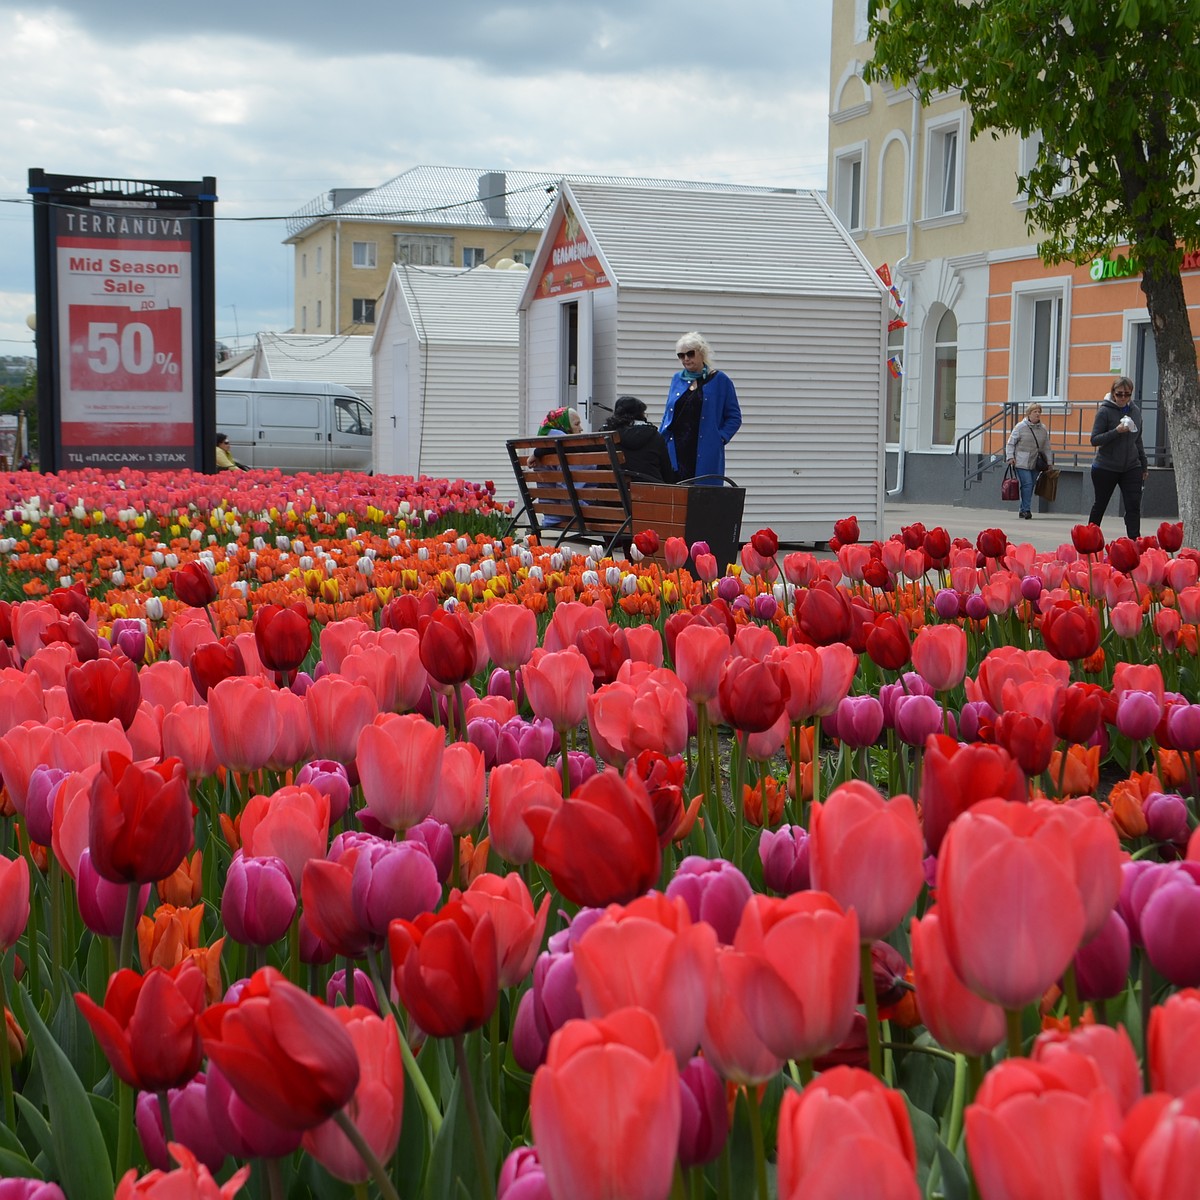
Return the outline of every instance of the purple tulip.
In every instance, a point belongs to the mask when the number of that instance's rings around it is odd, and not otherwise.
[[[884,710],[879,700],[873,694],[854,697],[848,696],[841,701],[836,711],[838,738],[848,746],[856,749],[872,745],[879,739],[884,723]]]
[[[1042,581],[1039,577],[1032,575],[1027,575],[1022,579],[1020,587],[1021,593],[1024,599],[1031,601],[1036,601],[1041,594],[1043,589]]]
[[[1185,752],[1193,752],[1200,749],[1200,704],[1185,704],[1173,704],[1167,711],[1167,729],[1170,740],[1175,749]]]
[[[351,791],[348,769],[342,764],[333,760],[321,759],[311,761],[303,765],[297,773],[295,781],[297,785],[310,784],[329,799],[330,807],[330,818],[331,824],[339,820],[348,809]]]
[[[910,695],[897,697],[895,701],[895,727],[897,735],[902,741],[911,746],[923,746],[929,736],[940,731],[944,726],[944,711],[932,696]]]
[[[568,776],[570,789],[573,793],[586,781],[598,773],[598,766],[596,760],[589,754],[583,751],[568,751]],[[553,762],[554,769],[561,774],[561,755]]]
[[[681,1101],[681,1118],[678,1154],[681,1165],[687,1168],[712,1162],[720,1155],[729,1135],[730,1125],[724,1082],[707,1059],[696,1055],[680,1073]]]
[[[1116,711],[1115,722],[1117,728],[1124,736],[1136,741],[1144,740],[1152,735],[1162,717],[1162,705],[1157,697],[1153,693],[1132,689],[1124,692],[1119,698]]]
[[[1186,843],[1189,833],[1189,811],[1186,803],[1180,795],[1156,792],[1151,794],[1143,801],[1142,808],[1147,824],[1149,836],[1158,842]]]
[[[489,770],[497,764],[497,756],[501,727],[496,719],[488,717],[470,719],[467,724],[467,740],[478,748],[483,755],[485,770]]]
[[[808,832],[803,826],[784,824],[776,830],[763,829],[759,839],[759,854],[763,869],[763,882],[768,889],[786,896],[810,888],[809,854],[810,850]]]
[[[54,807],[59,784],[71,773],[65,770],[40,764],[34,768],[30,775],[26,794],[25,817],[27,832],[31,841],[43,846],[50,846],[52,838]]]
[[[359,968],[353,968],[353,982],[354,988],[353,1005],[367,1007],[376,1014],[381,1015],[374,986],[368,974]],[[347,969],[341,969],[332,975],[326,988],[326,1003],[333,1008],[339,1000],[346,1004],[351,1003],[347,985]]]
[[[702,540],[698,540],[692,543],[689,552],[694,562],[699,555],[712,553],[709,542]]]
[[[312,929],[305,915],[302,911],[299,920],[299,957],[302,962],[313,965],[323,965],[332,962],[335,957],[334,948],[318,936]]]
[[[736,597],[732,602],[731,607],[734,613],[740,612],[749,614],[752,608],[752,603],[750,598],[744,594]]]
[[[951,589],[942,589],[936,595],[934,601],[934,609],[943,620],[952,620],[958,618],[960,607],[960,602],[958,593]]]
[[[742,585],[737,577],[730,575],[726,575],[719,580],[716,587],[717,595],[727,603],[732,604],[742,593]]]
[[[510,673],[505,669],[497,668],[490,673],[488,681],[487,694],[512,699],[512,690]],[[519,670],[517,676],[517,704],[524,703],[525,695],[523,681]]]
[[[393,919],[413,920],[422,913],[434,910],[441,900],[442,887],[435,864],[425,844],[419,841],[386,842],[376,839],[373,844],[362,847],[354,866],[351,887],[351,899],[355,915],[362,927],[381,946]]]
[[[1200,862],[1177,862],[1158,866],[1161,877],[1146,899],[1140,915],[1141,936],[1148,956],[1155,969],[1174,985],[1184,987],[1200,987],[1200,940],[1195,935],[1200,923]]]
[[[755,597],[754,604],[755,615],[761,620],[768,621],[772,619],[778,610],[778,603],[773,595],[766,593],[761,593]]]
[[[1098,933],[1077,951],[1074,958],[1077,988],[1080,999],[1087,1001],[1114,998],[1122,993],[1127,983],[1131,957],[1130,931],[1117,909],[1113,909]]]
[[[290,1155],[301,1144],[302,1131],[288,1129],[259,1114],[238,1097],[223,1074],[210,1062],[207,1069],[205,1095],[207,1112],[217,1143],[236,1158],[278,1158]]]
[[[536,1013],[537,997],[531,987],[521,997],[512,1027],[511,1042],[514,1059],[519,1067],[532,1075],[543,1062],[548,1046],[548,1038],[542,1034]]]
[[[721,944],[732,944],[744,908],[752,896],[752,890],[744,874],[731,863],[721,859],[707,859],[700,856],[687,856],[666,888],[666,895],[671,898],[681,897],[686,904],[693,921],[705,921],[713,928]]]
[[[986,700],[965,702],[958,719],[958,725],[961,738],[964,742],[971,743],[979,740],[979,730],[982,722],[994,722],[998,714]]]
[[[1132,943],[1136,946],[1142,946],[1140,923],[1141,911],[1146,898],[1153,889],[1155,875],[1159,865],[1144,859],[1124,862],[1122,866],[1122,882],[1118,900],[1118,909],[1129,930]]]
[[[218,1139],[209,1116],[206,1098],[206,1076],[202,1072],[181,1088],[168,1090],[168,1104],[171,1120],[173,1141],[186,1145],[211,1172],[216,1173],[224,1162],[226,1151]],[[157,1093],[141,1092],[136,1099],[135,1120],[138,1133],[149,1164],[156,1169],[165,1171],[173,1169],[174,1164],[169,1155],[164,1135],[161,1109]]]
[[[222,920],[229,935],[240,944],[254,946],[268,946],[280,939],[289,929],[296,912],[297,899],[295,886],[284,860],[274,856],[247,857],[240,850],[233,858],[229,866],[221,901]]]
[[[100,877],[91,863],[90,851],[85,849],[82,854],[76,872],[76,886],[77,902],[82,919],[89,930],[97,935],[115,938],[121,937],[129,885],[111,882]],[[146,884],[139,889],[138,913],[144,912],[152,885]]]
[[[529,758],[544,763],[552,751],[558,748],[558,737],[551,721],[543,717],[528,721],[515,716],[501,726],[496,764],[501,765],[519,758]]]
[[[429,816],[406,831],[404,840],[423,844],[436,868],[439,882],[443,885],[449,877],[453,862],[455,850],[455,839],[451,827]]]
[[[496,1189],[496,1200],[553,1200],[536,1151],[533,1147],[521,1146],[513,1150],[507,1157],[502,1165]]]
[[[972,620],[984,620],[988,615],[988,608],[986,602],[980,594],[974,593],[967,597],[965,604],[965,615]]]

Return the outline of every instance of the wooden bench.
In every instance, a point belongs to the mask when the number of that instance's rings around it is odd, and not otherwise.
[[[609,433],[517,438],[506,442],[522,503],[506,533],[526,522],[531,533],[543,538],[556,536],[558,545],[567,539],[601,544],[609,555],[617,543],[631,534],[632,509],[629,485],[622,469],[623,457],[616,435]],[[553,524],[542,524],[548,517]]]

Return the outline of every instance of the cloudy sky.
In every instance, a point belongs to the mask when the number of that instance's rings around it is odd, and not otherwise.
[[[345,8],[309,0],[56,0],[0,0],[0,355],[33,353],[25,318],[33,309],[32,217],[26,191],[30,166],[62,174],[217,180],[217,332],[226,342],[292,326],[292,249],[284,246],[283,217],[335,185],[373,187],[417,164],[629,174],[824,188],[831,0],[360,0]]]

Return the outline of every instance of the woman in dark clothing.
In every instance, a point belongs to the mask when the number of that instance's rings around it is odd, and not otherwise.
[[[674,474],[665,440],[658,430],[647,421],[647,407],[639,398],[623,394],[616,402],[613,415],[604,426],[604,430],[618,433],[620,446],[624,456],[624,470],[630,478],[641,481],[662,482],[674,482]]]
[[[723,476],[725,472],[725,447],[740,428],[742,417],[734,385],[728,375],[712,366],[712,348],[698,331],[685,333],[677,342],[676,351],[681,368],[672,379],[660,429],[667,441],[671,459],[680,481],[699,476]]]
[[[1142,413],[1132,401],[1134,384],[1123,375],[1114,382],[1112,390],[1097,409],[1090,441],[1097,448],[1091,471],[1094,499],[1088,522],[1099,526],[1114,490],[1119,487],[1125,507],[1125,523],[1128,536],[1134,540],[1140,536],[1141,501],[1143,487],[1148,474],[1148,465],[1142,437]]]

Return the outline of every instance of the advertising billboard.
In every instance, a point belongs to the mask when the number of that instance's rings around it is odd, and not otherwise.
[[[30,190],[34,197],[38,281],[37,332],[42,470],[139,468],[150,470],[213,469],[215,357],[212,234],[213,179],[193,183],[104,180],[30,172]]]

